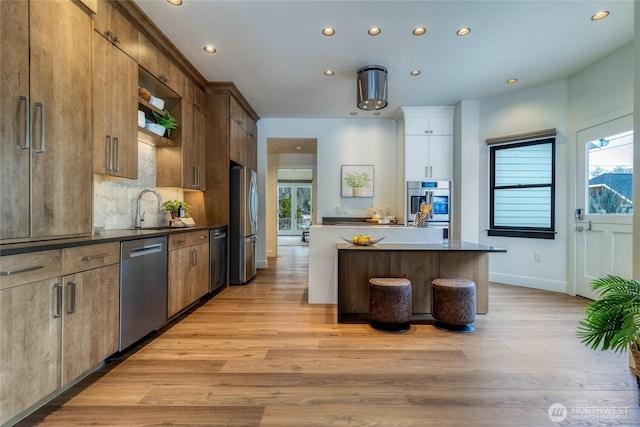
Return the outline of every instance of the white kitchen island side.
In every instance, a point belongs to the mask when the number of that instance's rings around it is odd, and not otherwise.
[[[308,304],[337,304],[337,253],[336,244],[346,242],[340,238],[350,239],[356,235],[368,235],[376,239],[384,238],[383,243],[443,243],[443,228],[428,227],[424,228],[389,225],[314,225],[310,227],[309,242],[309,266],[308,289]]]

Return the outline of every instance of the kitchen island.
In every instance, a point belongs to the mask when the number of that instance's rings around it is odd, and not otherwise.
[[[488,270],[489,252],[507,252],[504,249],[459,241],[445,240],[441,243],[379,243],[373,246],[358,246],[346,243],[336,244],[337,254],[338,322],[368,322],[368,282],[371,277],[404,277],[411,281],[412,293],[412,322],[431,323],[432,280],[436,278],[463,278],[471,280],[476,284],[476,313],[485,315],[488,311]]]
[[[350,239],[354,236],[365,234],[377,239],[384,238],[384,243],[430,243],[443,245],[443,228],[423,228],[388,225],[357,224],[333,225],[312,225],[309,230],[309,261],[308,300],[309,304],[334,304],[338,303],[337,292],[337,258],[336,243],[345,243],[342,238]]]

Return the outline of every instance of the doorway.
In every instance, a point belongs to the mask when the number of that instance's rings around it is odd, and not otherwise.
[[[278,196],[277,203],[278,209],[277,213],[278,223],[277,229],[278,235],[288,235],[301,236],[304,230],[310,226],[311,222],[312,190],[311,182],[299,182],[280,179],[281,173],[291,172],[289,170],[278,170],[279,179],[277,187]],[[296,174],[301,175],[311,174],[312,170],[296,170]]]
[[[627,278],[632,278],[633,174],[633,115],[628,115],[577,133],[576,203],[574,207],[575,229],[575,278],[576,294],[595,300],[597,296],[591,289],[590,284],[594,279],[611,274]]]

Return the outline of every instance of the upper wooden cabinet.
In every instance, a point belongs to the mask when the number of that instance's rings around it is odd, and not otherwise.
[[[184,86],[184,75],[177,65],[163,54],[142,32],[138,32],[139,54],[139,64],[179,96],[183,96]]]
[[[130,58],[121,51],[112,46],[106,39],[94,32],[93,65],[93,123],[94,129],[93,136],[94,140],[93,149],[93,169],[94,173],[132,179],[138,179],[138,150],[136,117],[137,107],[138,65]]]
[[[94,29],[104,37],[136,61],[138,61],[138,32],[136,27],[120,12],[119,7],[113,0],[98,0],[97,7],[97,12],[94,18]]]
[[[78,209],[77,206],[92,206],[92,186],[91,151],[86,148],[91,142],[91,45],[92,23],[87,11],[71,1],[39,1],[0,1],[2,28],[0,35],[2,78],[0,82],[0,100],[4,114],[0,115],[0,152],[2,160],[0,175],[0,199],[11,203],[0,203],[0,240],[69,235],[92,234],[92,209]]]

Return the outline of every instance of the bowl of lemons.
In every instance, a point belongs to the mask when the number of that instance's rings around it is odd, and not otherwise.
[[[380,237],[382,238],[375,239],[371,236],[367,235],[356,235],[349,239],[342,237],[341,238],[348,243],[359,246],[371,246],[383,240],[386,236]]]

